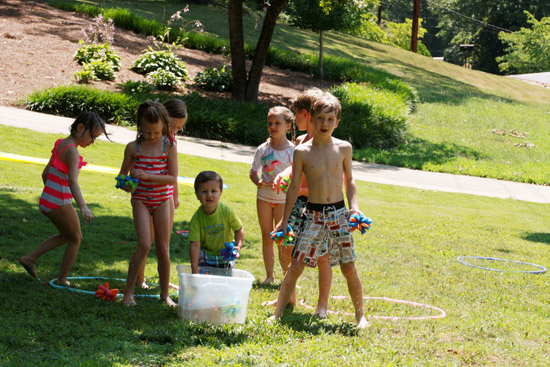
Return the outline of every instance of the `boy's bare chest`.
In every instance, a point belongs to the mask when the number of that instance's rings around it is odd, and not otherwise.
[[[311,151],[306,155],[304,165],[304,169],[306,173],[320,174],[325,173],[334,173],[341,172],[343,168],[343,155],[331,150],[329,151]]]

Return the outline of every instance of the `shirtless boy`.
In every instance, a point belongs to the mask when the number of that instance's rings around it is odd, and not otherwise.
[[[333,138],[332,134],[340,120],[341,106],[337,98],[329,93],[325,93],[315,103],[312,111],[313,139],[296,147],[293,160],[293,176],[287,192],[284,215],[276,230],[284,230],[300,189],[302,174],[306,176],[309,192],[307,207],[307,217],[295,248],[291,265],[282,282],[275,312],[270,319],[275,320],[281,318],[298,279],[306,266],[315,267],[321,250],[328,248],[329,262],[331,266],[339,265],[346,280],[355,311],[356,324],[358,328],[364,328],[369,326],[364,314],[363,305],[362,285],[356,269],[352,234],[349,225],[349,214],[361,215],[357,203],[355,182],[352,175],[352,146],[348,142]],[[342,186],[345,186],[349,208],[349,212],[345,206]]]

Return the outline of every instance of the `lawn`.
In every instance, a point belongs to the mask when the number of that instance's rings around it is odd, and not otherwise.
[[[0,365],[11,366],[288,366],[292,365],[325,366],[405,365],[412,366],[488,365],[509,366],[546,366],[550,352],[548,275],[524,275],[516,270],[537,270],[510,263],[471,261],[477,265],[503,268],[504,272],[485,271],[456,262],[458,256],[489,256],[550,266],[550,208],[546,205],[358,182],[359,207],[375,220],[371,230],[363,236],[355,233],[357,262],[365,296],[407,300],[438,307],[446,312],[446,317],[432,320],[382,320],[379,316],[437,316],[436,310],[375,300],[365,303],[372,326],[358,335],[353,328],[353,318],[342,314],[332,315],[326,320],[311,319],[311,309],[299,305],[279,323],[269,325],[265,320],[273,310],[261,306],[261,302],[276,298],[279,286],[262,286],[257,283],[264,278],[259,229],[256,218],[254,187],[248,178],[249,165],[204,159],[179,154],[180,175],[193,177],[204,168],[218,171],[229,186],[221,199],[234,207],[244,223],[245,245],[237,267],[252,273],[256,279],[250,294],[246,324],[215,326],[178,320],[176,309],[170,309],[154,299],[138,299],[138,307],[127,308],[116,302],[102,301],[88,295],[57,290],[30,278],[16,260],[53,232],[53,227],[38,210],[37,203],[42,189],[40,165],[0,161],[0,234],[3,238],[0,265],[0,296],[3,301],[0,313]],[[113,176],[82,171],[79,183],[96,220],[83,226],[84,239],[71,275],[125,278],[129,259],[137,243],[127,194],[115,189]],[[47,158],[57,136],[0,126],[0,151]],[[87,162],[110,167],[120,167],[124,145],[99,141],[81,152]],[[190,187],[180,186],[180,207],[176,212],[174,230],[185,229],[198,203]],[[317,270],[306,269],[299,281],[298,297],[314,306],[317,293]],[[172,282],[177,283],[176,265],[189,263],[188,242],[174,233],[171,244]],[[37,270],[44,283],[55,277],[62,253],[61,248],[39,259]],[[339,270],[334,268],[333,296],[347,296],[346,285]],[[158,281],[155,254],[150,253],[145,275],[152,284]],[[351,312],[351,301],[335,299],[329,304],[332,311]],[[87,287],[91,285],[83,283],[74,286]]]
[[[504,77],[467,69],[395,48],[337,32],[326,32],[324,44],[326,55],[345,57],[387,72],[404,80],[418,90],[418,101],[415,112],[408,117],[409,135],[406,143],[389,150],[375,149],[357,149],[354,154],[354,159],[417,169],[495,178],[546,185],[550,183],[550,136],[547,132],[550,93],[548,89]],[[126,1],[77,0],[85,3],[130,9],[141,16],[162,22],[168,20],[170,15],[184,7],[187,3],[174,0],[153,1],[149,0]],[[278,48],[299,53],[318,54],[318,35],[310,31],[294,28],[280,21],[274,32],[272,45]],[[228,39],[227,10],[223,8],[190,4],[190,11],[184,15],[186,20],[198,19],[204,24],[206,33],[212,36]],[[243,16],[245,43],[254,44],[260,34],[255,28],[256,19],[262,20],[260,12],[251,11]],[[493,130],[504,131],[506,135],[495,134]],[[519,132],[521,137],[511,136],[510,132]],[[341,121],[345,124],[355,121]]]

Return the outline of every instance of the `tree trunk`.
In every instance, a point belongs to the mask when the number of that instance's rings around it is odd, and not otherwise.
[[[256,101],[258,97],[259,86],[269,47],[279,14],[288,0],[272,0],[264,19],[260,36],[258,40],[250,71],[246,88],[245,101],[252,102]]]
[[[323,79],[323,36],[323,32],[324,31],[320,30],[319,35],[319,70],[320,78]]]
[[[232,90],[232,98],[240,101],[244,100],[247,85],[246,68],[246,57],[244,49],[243,22],[242,16],[243,8],[243,0],[230,0],[228,6],[229,37],[230,41],[230,47],[232,70],[233,83]]]

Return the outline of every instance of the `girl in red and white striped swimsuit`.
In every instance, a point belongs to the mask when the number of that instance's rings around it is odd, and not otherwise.
[[[96,138],[105,133],[105,123],[94,112],[86,112],[79,115],[70,128],[70,134],[67,138],[57,140],[50,159],[42,174],[42,178],[45,186],[39,202],[39,207],[42,213],[46,215],[59,231],[58,235],[51,236],[28,254],[18,259],[21,264],[31,276],[38,278],[35,269],[35,263],[37,259],[46,253],[64,244],[68,244],[63,257],[60,271],[57,278],[57,283],[61,285],[69,285],[67,277],[77,255],[82,238],[80,223],[76,212],[72,204],[73,196],[80,209],[83,219],[89,222],[93,219],[93,215],[87,206],[82,195],[78,181],[78,177],[80,170],[86,163],[79,154],[77,148],[79,146],[84,148],[92,144]]]
[[[132,177],[139,179],[138,186],[132,194],[131,202],[138,241],[137,247],[130,261],[126,285],[122,302],[126,305],[135,305],[134,296],[134,290],[140,269],[144,267],[147,256],[152,244],[154,234],[161,291],[160,296],[163,301],[171,306],[178,306],[169,296],[170,266],[169,245],[174,213],[173,192],[172,185],[177,184],[178,167],[177,162],[177,149],[169,135],[169,119],[168,114],[164,106],[158,102],[146,101],[139,106],[136,119],[137,139],[126,146],[123,163],[119,174],[127,175],[130,171]],[[131,187],[125,190],[132,191]]]

